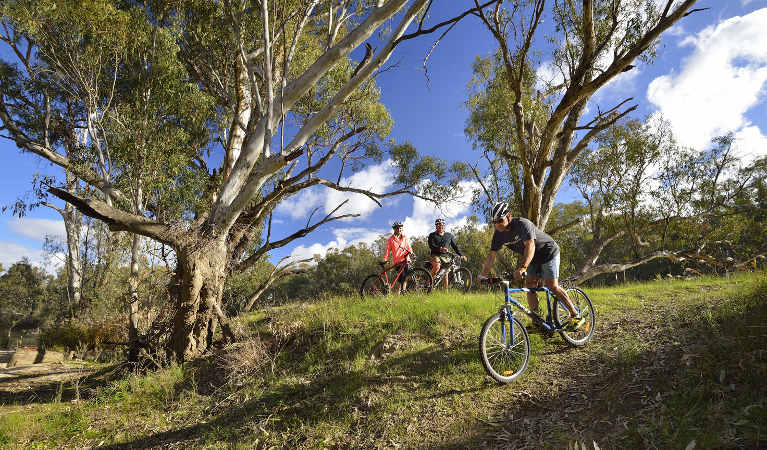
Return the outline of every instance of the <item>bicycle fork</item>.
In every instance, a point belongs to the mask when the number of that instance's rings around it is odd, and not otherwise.
[[[511,308],[507,305],[503,305],[499,310],[500,319],[501,325],[502,341],[505,346],[510,349],[515,345],[515,333],[513,327],[514,327],[513,312]],[[510,335],[507,339],[506,330],[506,321],[508,321],[508,326]]]

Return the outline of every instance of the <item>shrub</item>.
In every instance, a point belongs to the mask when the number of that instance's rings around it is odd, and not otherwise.
[[[40,345],[49,348],[61,348],[68,352],[76,350],[83,352],[90,350],[98,351],[105,345],[113,345],[127,342],[127,329],[123,319],[115,317],[106,317],[99,321],[84,322],[80,321],[71,321],[67,323],[42,329],[39,341]]]

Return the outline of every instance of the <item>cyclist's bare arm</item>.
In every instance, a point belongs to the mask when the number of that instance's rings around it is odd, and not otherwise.
[[[483,265],[480,277],[486,277],[488,273],[494,262],[496,255],[497,252],[491,250],[488,254]]]
[[[529,265],[534,257],[535,249],[535,241],[532,239],[522,242],[524,248],[524,252],[520,260],[520,267],[515,271],[514,278],[516,279],[520,279],[523,277],[523,273],[526,273],[526,269]]]

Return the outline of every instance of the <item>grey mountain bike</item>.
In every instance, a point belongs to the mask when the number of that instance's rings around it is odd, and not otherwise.
[[[472,282],[472,275],[468,268],[461,267],[461,257],[456,254],[448,252],[447,254],[451,257],[451,262],[446,264],[442,264],[440,270],[433,276],[432,290],[441,286],[445,277],[448,277],[448,290],[459,290],[465,294],[471,288]],[[425,265],[426,270],[431,270],[431,262],[427,261]]]

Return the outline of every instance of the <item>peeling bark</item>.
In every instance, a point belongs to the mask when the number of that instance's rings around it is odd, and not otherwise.
[[[138,261],[141,239],[141,235],[133,234],[133,238],[131,250],[130,275],[128,281],[129,292],[128,293],[128,314],[129,318],[128,322],[129,330],[129,361],[133,362],[137,362],[140,348],[138,329],[138,317],[139,297],[138,293],[139,281],[138,277],[139,267]]]
[[[225,243],[220,238],[199,249],[183,248],[176,251],[178,263],[177,270],[178,285],[176,292],[173,325],[167,351],[169,359],[182,361],[194,358],[209,348],[212,343],[215,321],[223,321],[222,326],[228,326],[220,306],[226,275],[227,252]]]

